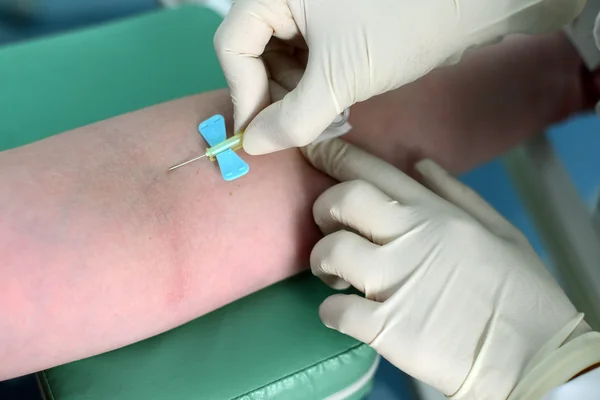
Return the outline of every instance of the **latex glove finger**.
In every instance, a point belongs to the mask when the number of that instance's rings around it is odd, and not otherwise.
[[[346,289],[351,285],[365,294],[369,279],[368,271],[374,263],[373,257],[379,246],[352,232],[341,230],[326,236],[319,241],[312,250],[310,258],[311,272],[325,283],[335,289],[341,290]]]
[[[267,6],[261,2],[247,1],[240,1],[233,6],[215,34],[214,42],[216,53],[231,91],[231,95],[234,107],[234,132],[242,129],[265,107],[270,103],[268,88],[268,74],[260,56],[273,35],[281,37],[292,37],[297,34],[297,28],[284,2],[273,2]]]
[[[411,229],[415,222],[410,210],[404,207],[367,181],[358,180],[341,183],[326,190],[315,202],[313,208],[313,213],[315,221],[325,235],[339,230],[350,228],[376,244],[382,245],[388,243],[402,235],[407,231]]]
[[[399,201],[403,204],[414,204],[426,201],[439,201],[438,197],[426,188],[390,164],[363,150],[340,139],[333,139],[316,144],[312,144],[300,150],[314,167],[341,182],[360,179],[371,183],[392,198]]]
[[[337,294],[327,298],[321,305],[319,309],[319,315],[323,323],[328,327],[350,336],[364,343],[370,344],[382,330],[382,324],[381,319],[374,318],[381,304],[374,301],[352,294],[352,295]]]
[[[452,176],[440,166],[430,159],[419,161],[414,168],[421,174],[424,181],[427,186],[441,197],[465,211],[477,220],[489,230],[500,237],[518,242],[523,244],[528,242],[524,235],[511,224],[488,203],[473,190]]]
[[[307,67],[297,86],[281,100],[270,105],[262,111],[254,118],[245,131],[243,145],[246,152],[252,155],[257,155],[269,153],[293,147],[299,147],[307,145],[319,136],[349,104],[337,104],[333,96],[328,79],[318,62],[310,58]]]

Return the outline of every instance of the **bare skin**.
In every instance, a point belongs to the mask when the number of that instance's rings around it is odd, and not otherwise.
[[[556,33],[538,37],[513,37],[498,45],[483,48],[466,55],[459,65],[437,70],[414,83],[370,100],[353,108],[354,128],[385,138],[387,145],[378,150],[372,141],[363,145],[369,150],[382,151],[378,155],[406,169],[415,158],[430,157],[454,173],[462,173],[493,158],[526,139],[542,132],[551,123],[560,121],[577,112],[592,108],[600,97],[600,70],[591,75],[584,72],[580,58],[564,35]]]
[[[200,153],[203,145],[195,129],[198,122],[218,112],[230,118],[231,110],[225,90],[177,100],[70,131],[27,146],[0,153],[0,361],[0,380],[10,378],[114,349],[163,332],[307,268],[309,251],[320,235],[312,220],[311,207],[318,194],[335,183],[310,167],[296,149],[256,158],[242,155],[252,167],[249,175],[228,184],[222,180],[214,163],[204,160],[167,174],[169,165]],[[570,45],[559,34],[502,44],[470,55],[461,65],[437,71],[412,85],[356,106],[352,112],[353,131],[346,138],[403,168],[422,156],[431,157],[457,173],[467,170],[541,130],[545,125],[586,107],[588,98],[579,69],[581,62]]]

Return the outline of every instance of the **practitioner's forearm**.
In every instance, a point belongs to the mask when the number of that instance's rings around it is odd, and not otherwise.
[[[213,92],[168,103],[81,128],[0,155],[0,350],[0,380],[110,350],[162,332],[302,270],[319,233],[312,222],[311,209],[313,201],[331,182],[307,165],[297,150],[261,157],[246,157],[252,172],[238,181],[223,182],[216,165],[205,159],[167,174],[168,166],[204,150],[196,127],[198,122],[216,113],[231,115],[226,92]]]

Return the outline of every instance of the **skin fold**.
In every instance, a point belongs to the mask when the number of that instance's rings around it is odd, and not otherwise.
[[[296,149],[254,158],[240,153],[250,164],[250,174],[233,182],[223,182],[216,165],[204,159],[167,174],[168,166],[199,154],[205,148],[196,130],[197,123],[217,113],[224,115],[232,127],[231,108],[227,91],[216,91],[161,104],[57,135],[29,145],[0,153],[0,360],[0,380],[6,379],[115,349],[170,329],[308,268],[309,250],[321,236],[312,219],[311,207],[318,195],[335,182],[313,169]],[[561,34],[532,38],[521,37],[471,53],[460,65],[441,69],[408,86],[354,106],[351,115],[352,130],[345,138],[406,170],[420,157],[428,156],[456,173],[466,171],[543,129],[547,125],[589,106],[591,77],[582,75],[580,58]]]

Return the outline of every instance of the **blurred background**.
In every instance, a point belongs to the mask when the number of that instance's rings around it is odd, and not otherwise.
[[[162,6],[161,2],[156,0],[0,0],[0,45],[34,39],[38,37],[65,32],[76,29],[100,24],[104,22],[126,17],[156,9]]]
[[[178,1],[136,0],[0,0],[0,47],[20,42],[93,26],[174,5]],[[600,190],[600,120],[597,116],[590,114],[581,116],[552,127],[548,133],[548,137],[563,165],[586,209],[600,221],[598,194]],[[547,259],[548,255],[536,230],[530,214],[522,201],[511,177],[501,160],[495,160],[463,176],[462,180],[479,192],[504,215],[527,235],[539,253]],[[379,369],[371,399],[391,400],[398,399],[407,400],[416,398],[413,386],[407,378],[385,362]],[[0,382],[0,400],[40,400],[34,377],[29,376],[10,381]],[[435,394],[427,394],[427,389],[420,387],[421,398],[433,399],[441,397]],[[0,79],[0,91],[3,86]]]

